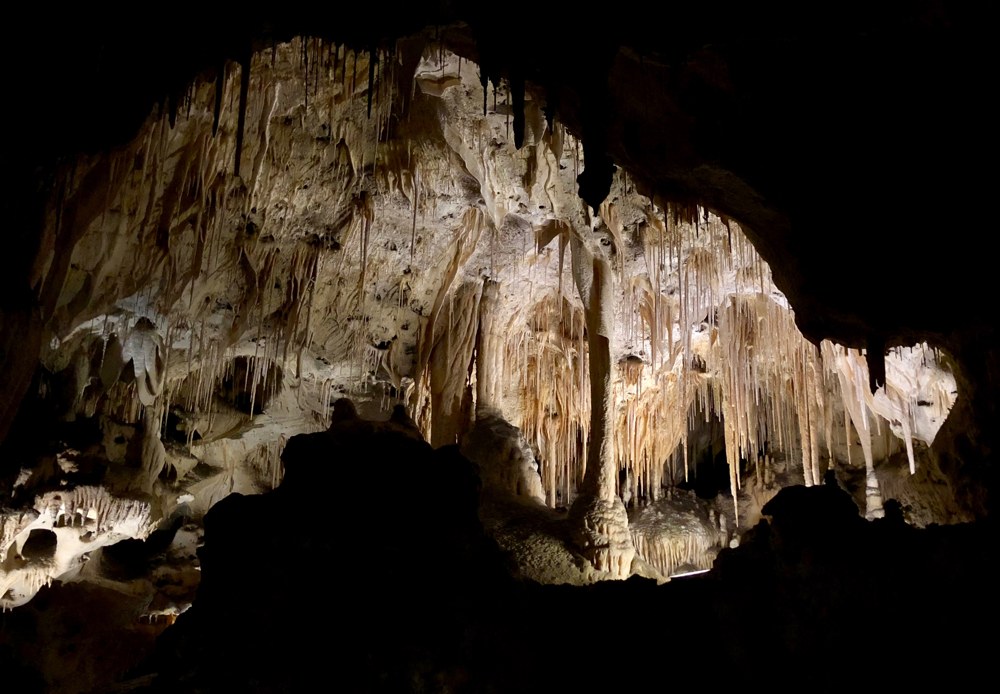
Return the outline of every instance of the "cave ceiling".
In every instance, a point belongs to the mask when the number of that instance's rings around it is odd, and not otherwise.
[[[741,221],[778,274],[778,284],[800,309],[799,318],[810,338],[835,337],[859,346],[871,336],[890,342],[927,333],[946,334],[976,323],[977,312],[966,302],[941,299],[981,294],[983,273],[958,271],[983,256],[939,243],[937,272],[948,272],[948,281],[920,281],[925,263],[924,244],[909,242],[915,229],[948,229],[961,224],[963,205],[988,197],[988,181],[973,163],[996,149],[983,88],[993,61],[982,33],[991,25],[989,8],[920,2],[889,10],[854,3],[826,16],[720,2],[667,8],[662,20],[646,22],[629,12],[615,12],[598,22],[556,3],[533,9],[530,20],[451,3],[429,7],[387,6],[377,19],[357,7],[324,13],[268,11],[241,16],[209,9],[194,23],[182,13],[168,13],[156,27],[138,24],[126,16],[81,10],[58,21],[38,22],[9,48],[31,57],[31,66],[14,77],[26,108],[30,161],[123,142],[132,136],[153,103],[179,99],[193,77],[300,33],[347,43],[362,50],[379,46],[428,25],[437,26],[452,50],[478,62],[492,77],[546,92],[559,120],[593,149],[592,168],[601,157],[627,169],[643,187],[674,199],[702,204]],[[588,201],[607,189],[604,171]],[[860,264],[866,268],[846,284],[841,278]],[[455,19],[466,21],[465,29],[449,29]]]

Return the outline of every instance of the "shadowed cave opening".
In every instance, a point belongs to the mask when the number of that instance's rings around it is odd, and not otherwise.
[[[274,396],[281,389],[282,377],[282,368],[269,359],[262,359],[249,356],[236,356],[225,370],[216,392],[217,397],[245,414],[256,415],[263,413]]]
[[[700,499],[713,499],[721,494],[726,495],[731,494],[729,470],[726,457],[724,425],[720,416],[712,412],[704,412],[697,408],[691,420],[695,426],[688,431],[688,445],[691,450],[690,459],[693,463],[688,480],[680,480],[676,486],[681,489],[692,489]]]
[[[21,547],[21,556],[30,562],[44,562],[50,560],[54,557],[58,543],[58,537],[54,531],[46,529],[36,529],[31,531]]]

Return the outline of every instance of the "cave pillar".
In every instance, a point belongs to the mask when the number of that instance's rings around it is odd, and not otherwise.
[[[799,429],[804,483],[806,487],[821,484],[822,478],[819,462],[819,451],[821,420],[825,420],[825,395],[823,391],[821,366],[818,360],[818,351],[811,347],[805,345],[799,355],[795,371],[794,399]],[[831,421],[827,427],[827,439],[828,443],[832,425]]]
[[[617,578],[628,578],[635,550],[628,526],[627,511],[616,490],[617,474],[612,448],[613,438],[610,434],[614,413],[611,384],[610,324],[612,293],[611,266],[603,254],[589,252],[574,253],[583,258],[574,258],[574,272],[586,310],[591,398],[590,436],[587,453],[587,464],[581,492],[571,509],[574,542],[583,554],[598,570],[607,572]],[[589,265],[584,273],[578,271],[585,265]]]
[[[478,329],[475,348],[476,352],[475,362],[476,372],[476,398],[475,411],[477,419],[496,413],[498,408],[497,397],[498,386],[497,381],[496,357],[503,347],[503,335],[499,334],[495,324],[495,309],[498,290],[496,281],[486,278],[483,282],[478,314]]]

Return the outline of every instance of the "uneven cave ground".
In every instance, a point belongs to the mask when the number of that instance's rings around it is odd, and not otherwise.
[[[18,692],[48,691],[78,679],[116,691],[223,691],[234,680],[248,692],[308,689],[341,640],[354,633],[362,643],[334,668],[359,691],[528,691],[518,678],[559,690],[563,678],[582,689],[616,686],[613,675],[566,675],[552,657],[569,663],[577,656],[565,635],[594,633],[594,615],[609,615],[605,629],[621,632],[623,647],[657,664],[667,651],[704,673],[716,673],[718,656],[734,673],[767,662],[811,662],[809,651],[848,649],[876,613],[879,650],[900,628],[928,642],[938,633],[976,633],[970,620],[996,611],[989,598],[991,526],[913,527],[902,524],[900,512],[870,524],[860,520],[864,474],[838,469],[851,490],[792,487],[767,504],[776,489],[796,482],[792,473],[759,490],[761,523],[742,536],[742,548],[705,554],[712,573],[657,585],[664,578],[640,559],[633,563],[633,579],[615,586],[591,585],[603,577],[572,550],[566,512],[483,488],[482,473],[452,446],[433,451],[410,422],[364,420],[335,412],[331,431],[292,438],[283,457],[287,478],[275,491],[259,496],[236,495],[206,517],[208,544],[194,556],[202,530],[182,513],[164,521],[146,542],[124,541],[93,554],[105,580],[92,583],[57,582],[23,608],[2,617],[10,638],[0,641],[0,659]],[[640,521],[651,513],[676,536],[697,531],[683,525],[711,505],[692,490],[675,489],[667,503],[635,506],[629,516],[634,535],[654,536]],[[174,615],[158,616],[140,587],[147,574],[156,585],[159,600],[176,590],[175,603],[190,603],[199,577],[206,579],[191,610],[165,632]],[[949,645],[956,661],[977,648],[961,639]],[[156,648],[155,657],[138,669],[125,670]],[[217,644],[233,642],[232,649],[217,663]],[[684,623],[685,640],[664,625]],[[725,485],[718,479],[703,490],[707,497]],[[933,605],[961,596],[946,613]],[[768,469],[798,471],[800,467],[788,461]],[[256,656],[245,675],[243,648]],[[748,634],[762,633],[762,644],[747,646]],[[316,624],[328,624],[330,634],[316,637]],[[52,653],[25,659],[25,648]],[[705,462],[719,457],[711,446],[703,451]],[[728,489],[713,501],[729,506]],[[704,654],[694,646],[713,643]]]
[[[991,641],[979,628],[997,617],[996,572],[989,556],[996,532],[988,523],[912,528],[896,512],[867,523],[852,499],[836,485],[785,487],[763,508],[765,519],[745,535],[739,548],[722,550],[711,573],[663,584],[639,577],[584,586],[544,585],[514,576],[509,559],[484,532],[478,514],[481,486],[476,467],[451,446],[434,450],[412,432],[352,417],[334,424],[329,431],[293,437],[284,453],[287,474],[279,489],[257,496],[234,495],[217,504],[205,518],[205,543],[199,552],[204,576],[194,604],[159,639],[154,657],[127,677],[117,691],[309,691],[318,687],[341,691],[514,692],[660,690],[675,685],[765,687],[771,690],[841,691],[845,687],[906,687],[936,682],[956,687],[978,683],[991,669]],[[356,490],[370,488],[375,477],[378,498],[367,498]]]

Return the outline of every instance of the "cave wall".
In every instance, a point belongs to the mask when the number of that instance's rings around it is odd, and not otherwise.
[[[621,186],[697,224],[701,203],[725,224],[733,217],[773,268],[773,281],[796,309],[795,321],[813,341],[829,336],[878,356],[904,340],[929,340],[955,354],[966,425],[940,459],[975,514],[985,510],[981,489],[993,464],[961,466],[992,451],[994,327],[967,297],[985,294],[984,254],[968,254],[965,245],[937,243],[932,261],[914,232],[948,229],[958,204],[982,188],[965,159],[992,144],[978,108],[950,109],[958,94],[971,94],[988,61],[979,60],[976,16],[918,5],[898,16],[850,13],[821,25],[806,18],[721,12],[709,22],[700,10],[677,10],[668,40],[622,14],[613,18],[583,57],[538,37],[513,54],[502,38],[510,31],[453,6],[440,16],[469,23],[443,24],[419,40],[390,43],[420,17],[390,14],[398,23],[374,25],[348,11],[334,29],[305,17],[207,17],[187,34],[190,48],[178,59],[170,33],[186,23],[175,16],[154,31],[132,27],[124,17],[87,16],[21,38],[55,37],[31,70],[19,72],[17,85],[40,117],[24,122],[7,170],[14,194],[6,202],[16,229],[4,276],[5,411],[2,426],[9,428],[30,381],[36,352],[52,371],[65,366],[71,332],[129,301],[120,337],[143,405],[169,365],[158,361],[187,330],[187,371],[200,370],[197,384],[180,387],[194,407],[212,394],[223,350],[263,367],[299,350],[295,376],[302,378],[304,359],[347,349],[379,381],[431,392],[431,406],[414,408],[416,419],[443,443],[456,437],[469,417],[471,336],[457,327],[452,285],[478,296],[468,274],[482,234],[493,235],[491,253],[525,243],[528,231],[508,201],[484,191],[510,189],[509,172],[488,154],[469,157],[462,147],[477,136],[466,122],[437,122],[408,76],[415,70],[422,94],[454,99],[442,57],[478,60],[485,102],[493,84],[492,137],[519,145],[515,166],[530,203],[536,182],[554,177],[571,201],[577,191],[610,225],[587,242],[620,245],[632,211],[610,198]],[[380,278],[404,273],[404,248],[394,260],[368,246],[373,223],[405,228],[408,220],[388,220],[376,192],[407,199],[412,211],[411,261],[418,241],[437,242],[442,236],[417,234],[420,201],[449,188],[462,195],[483,194],[479,208],[456,219],[450,242],[424,251],[441,260],[432,283],[395,287],[399,308],[384,325],[311,326],[303,303],[350,301],[349,282],[317,283],[322,262],[348,240],[378,300],[393,300]],[[398,128],[436,129],[439,150],[415,166],[412,148],[379,147],[380,136]],[[147,418],[143,463],[153,477],[164,465],[155,440],[171,414],[164,410]],[[526,32],[529,37],[550,24],[573,36],[584,20],[550,6]],[[116,379],[77,368],[81,414],[94,402],[88,378],[112,388]],[[307,180],[326,168],[342,182],[305,194]],[[387,177],[373,191],[355,183],[372,164]],[[422,383],[421,370],[442,356],[460,358]],[[273,185],[288,160],[302,168],[284,175],[301,186],[292,191]],[[331,398],[322,389],[310,396],[321,427]],[[309,36],[292,56],[281,40],[307,27]],[[458,158],[468,177],[434,169],[442,159]],[[276,237],[295,240],[292,251],[280,255],[270,245]],[[428,63],[427,44],[438,46],[439,77]],[[873,382],[885,376],[881,358],[869,370]],[[920,157],[911,145],[914,132],[925,133]],[[392,123],[394,101],[410,119]],[[413,339],[399,338],[404,326],[417,324]],[[624,183],[615,178],[613,162],[628,171]],[[154,338],[142,319],[167,333]],[[550,489],[568,483],[550,472]],[[912,279],[918,266],[935,280]],[[465,350],[447,343],[464,333]],[[277,79],[282,70],[298,81]]]
[[[719,222],[735,219],[772,270],[774,283],[795,309],[795,323],[815,345],[826,337],[873,354],[926,341],[951,353],[959,397],[933,456],[918,450],[920,482],[942,491],[937,503],[944,518],[986,517],[994,481],[998,353],[995,318],[989,309],[991,257],[983,245],[979,208],[992,192],[980,168],[997,150],[987,89],[996,65],[990,49],[993,8],[915,1],[885,11],[852,3],[821,19],[766,7],[744,9],[717,2],[672,9],[661,23],[620,10],[598,20],[550,3],[524,23],[449,4],[434,8],[384,5],[376,22],[367,9],[340,10],[335,16],[275,9],[259,15],[204,12],[196,22],[178,9],[154,24],[82,10],[29,22],[3,47],[17,107],[3,110],[3,131],[16,134],[5,150],[3,213],[11,231],[0,265],[0,438],[10,431],[25,395],[38,386],[36,366],[61,367],[70,349],[52,343],[129,298],[121,329],[135,335],[125,355],[150,355],[127,382],[153,384],[158,373],[156,339],[142,331],[140,318],[168,327],[142,290],[155,280],[157,298],[181,307],[175,316],[209,330],[232,358],[256,359],[264,372],[309,337],[296,308],[344,229],[350,229],[360,255],[377,206],[374,198],[328,187],[318,194],[351,210],[345,218],[317,219],[307,207],[318,198],[290,196],[285,216],[263,220],[245,212],[258,182],[284,157],[265,146],[276,123],[313,139],[337,145],[332,120],[294,110],[318,73],[300,63],[310,50],[287,59],[303,94],[278,93],[265,79],[270,49],[299,34],[313,37],[318,50],[336,50],[344,82],[351,52],[356,84],[365,85],[372,56],[383,66],[395,39],[431,24],[423,39],[480,66],[492,84],[505,84],[491,127],[521,144],[519,172],[545,173],[552,155],[533,138],[550,118],[562,126],[568,153],[579,145],[585,176],[563,174],[595,210],[622,184],[666,211],[669,203],[689,220],[702,204]],[[392,341],[414,317],[401,310],[389,324],[369,328],[371,366],[397,397],[421,360],[429,361],[455,322],[452,296],[432,293],[413,314],[434,313],[450,328]],[[396,127],[379,94],[370,120],[363,88],[341,113],[343,147],[310,162],[347,171],[378,159],[372,129]],[[232,455],[257,457],[255,478],[205,480],[204,511],[234,486],[258,490],[278,483],[277,445],[247,436],[239,448],[204,442],[205,455],[223,468]],[[483,212],[454,221],[457,243],[430,251],[444,267],[471,260],[460,239],[497,233],[505,249],[525,243],[526,229],[506,219],[503,200],[482,200]],[[127,424],[136,435],[131,463],[151,464],[134,493],[158,478],[158,468],[197,466],[176,456],[165,463],[156,443],[170,411]],[[469,417],[469,358],[436,376],[455,419],[439,423],[448,441]],[[176,385],[191,403],[215,396],[214,383],[232,373],[233,361],[215,357],[184,366],[197,376]],[[411,98],[407,73],[418,69],[424,50],[405,41],[394,44],[402,79],[393,87],[404,105]],[[228,411],[203,421],[189,416],[183,432],[207,439],[241,420]],[[466,158],[470,178],[425,177],[424,186],[470,194],[469,183],[489,178]],[[296,242],[297,252],[269,255],[261,229],[276,224]],[[316,416],[303,430],[325,428],[332,394],[319,388],[305,399]],[[570,496],[571,472],[543,469],[550,493]],[[281,414],[302,405],[276,399],[269,424],[295,434]],[[908,499],[913,481],[881,478],[885,495]],[[70,408],[85,419],[94,393],[82,388]],[[382,183],[401,197],[418,187],[412,178]],[[428,72],[422,88],[444,92],[453,84]],[[334,348],[357,328],[322,335],[323,347]],[[72,372],[97,380],[84,386],[116,387],[78,363]],[[261,344],[250,339],[259,325],[284,336]],[[580,305],[559,301],[543,308],[575,316]],[[9,456],[1,467],[10,486],[20,472]],[[536,429],[574,426],[541,416]],[[216,94],[222,95],[220,128],[213,133]],[[242,76],[249,76],[247,109],[240,108]],[[209,283],[190,270],[196,262],[211,269]],[[424,429],[432,425],[434,406],[416,418]],[[385,261],[386,274],[402,273],[405,263]],[[37,512],[58,523],[58,505]],[[462,142],[462,134],[442,130],[443,141]],[[52,456],[51,468],[80,462]],[[301,358],[285,378],[302,376]],[[871,374],[877,381],[884,367],[876,358]],[[350,288],[327,286],[331,298]],[[613,164],[628,171],[623,184]],[[567,343],[581,340],[570,326]]]

